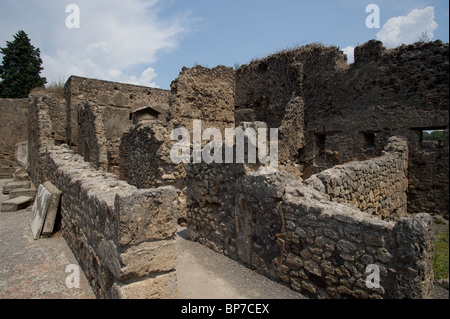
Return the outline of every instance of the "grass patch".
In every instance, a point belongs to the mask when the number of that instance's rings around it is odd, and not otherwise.
[[[64,98],[64,87],[65,83],[63,81],[59,80],[60,81],[53,82],[46,87],[46,91],[54,94],[61,98]]]
[[[449,277],[449,230],[446,230],[445,232],[437,236],[435,243],[434,250],[433,268],[435,279],[444,279]]]

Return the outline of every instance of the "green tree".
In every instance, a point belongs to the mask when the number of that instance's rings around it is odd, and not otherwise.
[[[6,48],[0,48],[0,53],[4,54],[2,63],[0,66],[0,97],[5,98],[26,98],[33,88],[44,86],[47,81],[45,77],[41,77],[40,72],[44,69],[41,67],[42,61],[40,57],[40,50],[34,47],[27,35],[24,31],[20,30],[15,34],[12,42],[6,41]]]

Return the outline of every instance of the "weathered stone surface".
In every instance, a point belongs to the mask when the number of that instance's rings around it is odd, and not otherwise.
[[[16,189],[25,188],[29,188],[30,186],[30,182],[28,181],[17,181],[15,182],[10,182],[5,184],[3,188],[3,194],[9,194],[12,190]]]
[[[28,142],[27,141],[23,142],[17,143],[15,147],[16,161],[20,166],[24,167],[28,166]]]
[[[6,99],[0,98],[0,108],[2,111],[2,117],[0,123],[0,166],[17,165],[16,158],[16,144],[27,140],[27,111],[28,99]],[[0,176],[2,173],[0,170]]]
[[[173,240],[176,231],[175,204],[175,190],[171,187],[156,189],[139,190],[123,181],[118,180],[116,176],[95,170],[79,156],[65,146],[60,147],[54,146],[47,128],[51,122],[46,111],[47,105],[37,96],[30,105],[31,115],[30,123],[32,128],[30,138],[32,164],[29,175],[36,184],[49,180],[64,194],[61,198],[62,233],[92,285],[97,296],[101,298],[109,298],[124,295],[115,293],[112,289],[113,284],[125,279],[125,283],[134,282],[123,286],[127,296],[141,295],[142,285],[134,284],[141,281],[145,282],[150,275],[153,279],[147,284],[176,285],[174,281],[160,280],[160,276],[165,276],[167,271],[173,270],[174,256],[173,246],[161,242]],[[145,292],[143,296],[149,297],[170,296],[168,287],[159,287],[153,286],[153,293]],[[127,246],[119,246],[122,241]],[[145,264],[152,258],[152,263]],[[135,288],[137,293],[132,295]],[[122,256],[124,264],[120,262]],[[148,241],[158,240],[154,243]]]
[[[19,196],[2,202],[1,207],[1,211],[4,212],[14,212],[29,207],[33,202],[33,197],[25,196]]]
[[[119,147],[121,137],[133,124],[128,115],[135,110],[144,106],[157,107],[165,119],[169,106],[169,99],[170,91],[140,86],[85,78],[72,75],[65,84],[65,96],[67,108],[67,115],[66,126],[68,143],[79,147],[79,152],[99,169],[119,175]],[[93,152],[89,149],[106,151],[106,158],[101,151]],[[86,110],[86,101],[90,102],[87,106]],[[84,146],[89,144],[89,148]]]
[[[67,83],[67,137],[73,146],[78,146],[85,159],[104,171],[115,172],[141,190],[119,181],[112,176],[93,170],[78,156],[54,145],[52,117],[48,116],[52,103],[50,98],[32,96],[29,112],[30,175],[35,183],[48,179],[63,191],[63,234],[83,263],[83,268],[95,284],[101,297],[159,296],[165,293],[152,292],[152,288],[166,291],[173,281],[163,280],[172,266],[174,253],[170,244],[158,246],[174,239],[178,205],[185,206],[189,238],[236,259],[271,278],[278,279],[314,297],[399,298],[424,298],[430,293],[432,244],[427,214],[401,220],[406,213],[448,211],[448,151],[448,45],[437,42],[417,44],[386,51],[380,43],[372,41],[356,49],[357,63],[350,67],[340,49],[313,45],[279,53],[243,66],[236,71],[227,67],[183,69],[169,93],[130,87],[114,83],[95,85],[95,81],[74,77]],[[202,120],[204,127],[228,128],[243,122],[264,122],[280,131],[280,168],[288,172],[263,172],[257,165],[170,165],[168,134],[173,128],[183,126],[192,129],[192,120]],[[128,127],[126,112],[144,107],[157,96],[170,103],[168,123]],[[370,289],[364,283],[366,266],[372,263],[378,264],[382,278],[382,288]],[[422,143],[422,129],[440,128],[445,132],[442,145]],[[161,287],[150,287],[153,283],[163,283]]]
[[[177,251],[174,240],[164,240],[166,241],[147,242],[130,248],[119,255],[119,259],[121,266],[124,278],[129,277],[143,277],[155,273],[159,273],[171,271],[175,269],[177,262]]]
[[[47,190],[50,194],[45,221],[42,231],[42,235],[46,236],[52,234],[54,229],[55,221],[58,211],[60,200],[61,195],[61,191],[54,186],[51,182],[47,181],[43,185]]]
[[[49,190],[43,185],[39,185],[39,186],[35,202],[32,211],[30,220],[30,224],[33,236],[35,240],[39,239],[41,235],[49,205],[51,198],[51,194]]]
[[[14,174],[15,172],[15,168],[13,167],[0,167],[0,174]]]
[[[384,218],[398,218],[406,215],[408,163],[408,146],[406,140],[395,137],[392,137],[385,148],[386,152],[384,156],[361,162],[354,162],[337,166],[310,177],[305,183],[313,187],[323,193],[329,195],[332,201],[351,204],[368,213]],[[358,189],[359,196],[354,195],[354,189]],[[372,241],[377,239],[373,237]],[[358,174],[355,172],[363,172]]]
[[[10,191],[9,196],[10,199],[22,196],[26,196],[30,197],[34,199],[36,196],[37,191],[36,188],[32,187],[34,188],[24,188],[14,189]]]
[[[152,278],[152,277],[128,284],[117,283],[116,282],[112,288],[112,297],[120,299],[174,299],[177,297],[176,276],[175,272],[170,273],[165,274]]]
[[[12,173],[0,173],[0,178],[1,180],[8,179],[12,179],[14,178],[14,174]]]
[[[404,237],[411,232],[403,221],[397,224],[391,221],[385,221],[361,211],[353,206],[329,201],[316,190],[293,179],[282,171],[274,177],[242,172],[237,164],[224,167],[215,166],[201,167],[188,167],[187,179],[191,186],[188,190],[188,235],[190,239],[198,241],[220,252],[227,251],[229,256],[253,267],[263,274],[291,284],[293,288],[310,295],[335,298],[349,297],[360,298],[389,298],[398,295],[398,276],[403,276],[416,286],[411,290],[425,298],[431,290],[426,284],[432,277],[432,272],[426,270],[431,265],[428,232],[426,227],[417,227],[418,233],[414,235],[423,254],[405,256],[408,264],[417,263],[409,268],[418,270],[411,273],[395,256],[403,250],[410,251],[409,242],[397,239],[399,230]],[[378,264],[384,287],[375,290],[367,288],[364,281],[367,276],[365,268],[372,263]],[[208,198],[212,196],[206,186],[220,185],[220,190],[217,194],[220,207],[210,206]],[[364,170],[366,163],[360,163],[358,170]],[[386,269],[402,269],[401,274]],[[262,239],[258,234],[270,234]],[[236,236],[235,242],[226,239]],[[228,195],[239,193],[235,198]],[[365,175],[359,175],[362,181]]]
[[[118,241],[120,246],[135,245],[145,241],[156,240],[161,240],[174,237],[176,233],[177,217],[174,208],[174,203],[176,200],[176,193],[173,187],[167,186],[156,189],[138,190],[131,194],[124,196],[118,194],[115,200],[115,209],[118,213]]]

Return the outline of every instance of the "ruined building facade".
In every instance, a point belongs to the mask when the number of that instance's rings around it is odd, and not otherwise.
[[[230,257],[265,275],[313,298],[427,298],[433,286],[431,215],[442,215],[448,219],[448,181],[449,47],[439,41],[417,44],[386,50],[378,41],[371,41],[355,49],[355,64],[348,65],[345,55],[337,48],[312,45],[277,53],[234,69],[222,66],[210,69],[199,66],[183,69],[169,91],[83,78],[73,76],[66,82],[64,100],[43,94],[31,94],[27,110],[29,173],[35,185],[50,181],[62,191],[61,204],[62,232],[99,297],[110,298],[176,298],[176,252],[175,241],[177,222],[186,222],[188,237]],[[225,129],[243,126],[279,128],[278,172],[270,172],[259,164],[173,163],[170,153],[175,142],[170,133],[176,128],[185,127],[192,133],[194,120],[201,120],[204,128],[217,128],[225,137]],[[380,268],[381,288],[368,288],[365,281],[370,264]],[[423,131],[443,131],[443,140],[430,143],[422,139]]]

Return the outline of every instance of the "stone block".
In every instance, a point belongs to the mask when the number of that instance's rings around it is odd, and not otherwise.
[[[43,230],[48,214],[48,223],[45,232],[47,235],[53,231],[53,228],[60,197],[60,192],[51,183],[47,182],[39,186],[37,196],[35,202],[33,206],[30,222],[31,227],[33,235],[35,240],[40,238],[41,234],[44,234]]]
[[[1,211],[4,212],[13,212],[24,209],[30,206],[33,201],[33,197],[24,196],[20,196],[3,202],[1,205]]]
[[[9,195],[9,199],[18,198],[16,197],[25,196],[31,197],[34,199],[36,196],[37,191],[36,188],[20,188],[18,189],[14,189],[10,191]]]
[[[161,187],[156,189],[138,190],[131,194],[121,195],[118,194],[115,199],[115,211],[118,215],[118,242],[120,246],[135,245],[145,241],[171,239],[175,237],[177,224],[176,207],[176,192],[174,187]]]
[[[111,295],[115,299],[173,299],[177,298],[176,272],[169,272],[171,273],[164,274],[154,277],[147,278],[143,280],[130,283],[129,284],[115,283],[111,289],[112,291]]]
[[[40,238],[42,230],[45,220],[47,210],[49,202],[50,194],[48,190],[41,184],[38,189],[37,197],[33,206],[32,212],[30,220],[30,224],[33,235],[33,237],[35,240]]]
[[[0,180],[12,179],[14,178],[14,174],[10,173],[0,173]]]
[[[9,194],[12,190],[22,188],[30,188],[30,182],[28,181],[16,181],[14,182],[10,182],[4,185],[3,190],[3,194]]]
[[[11,167],[0,167],[0,174],[14,174],[15,172],[15,168]]]
[[[120,255],[119,258],[122,269],[123,276],[141,277],[151,275],[149,274],[156,273],[167,272],[175,269],[177,262],[177,252],[175,240],[170,240],[166,241],[147,242],[130,248]]]
[[[53,233],[55,221],[58,210],[61,195],[61,191],[55,186],[50,182],[45,182],[44,185],[46,188],[50,193],[51,194],[46,216],[44,226],[42,231],[42,235],[49,235]]]
[[[24,142],[23,142],[16,144],[15,149],[16,161],[20,166],[25,167],[28,165],[28,142],[26,141]]]

